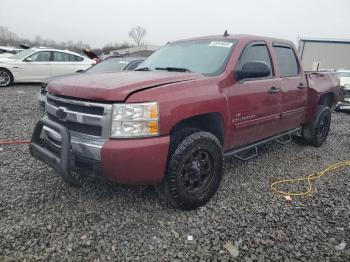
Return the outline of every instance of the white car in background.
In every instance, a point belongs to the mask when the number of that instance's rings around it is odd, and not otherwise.
[[[19,48],[6,46],[0,46],[0,58],[10,57],[24,50],[23,48]]]
[[[346,111],[350,110],[350,68],[345,68],[337,70],[337,72],[339,76],[340,81],[341,95],[340,100],[338,104],[337,109],[342,110],[346,110]]]
[[[10,86],[12,83],[27,82],[41,82],[42,80],[51,76],[73,73],[79,71],[86,70],[97,62],[96,61],[67,50],[63,50],[44,48],[31,48],[18,53],[8,58],[0,58],[0,87]]]

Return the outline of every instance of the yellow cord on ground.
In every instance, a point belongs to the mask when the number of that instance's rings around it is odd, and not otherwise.
[[[271,184],[271,190],[275,192],[285,196],[304,196],[309,195],[312,191],[312,180],[315,180],[325,175],[331,171],[333,171],[337,169],[349,166],[350,168],[350,160],[346,160],[329,166],[325,169],[321,171],[306,177],[299,178],[293,179],[286,179],[277,181]],[[277,189],[277,185],[282,184],[291,184],[296,183],[301,181],[306,181],[308,185],[308,189],[306,191],[296,192],[290,192],[279,190]]]

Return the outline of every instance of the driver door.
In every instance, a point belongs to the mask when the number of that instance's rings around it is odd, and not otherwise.
[[[244,64],[257,61],[264,62],[270,67],[271,71],[270,75],[266,77],[243,79],[235,83],[230,89],[229,102],[231,117],[231,148],[242,146],[271,136],[279,132],[279,126],[281,122],[281,103],[282,99],[281,86],[281,80],[275,77],[272,61],[268,46],[263,42],[255,42],[247,45],[243,51],[236,67],[240,67]]]
[[[21,73],[23,80],[24,81],[36,81],[34,82],[40,81],[50,76],[51,74],[51,51],[39,51],[26,58],[22,61],[21,70],[22,68]]]

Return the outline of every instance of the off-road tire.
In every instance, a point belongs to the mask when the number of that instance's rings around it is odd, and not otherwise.
[[[304,126],[302,130],[302,136],[305,141],[306,142],[316,147],[318,147],[322,145],[326,140],[329,132],[331,121],[331,111],[329,107],[324,105],[318,105],[314,121]]]
[[[4,77],[8,78],[8,81],[4,82],[5,83],[0,82],[0,88],[7,87],[12,85],[14,80],[12,73],[8,70],[4,68],[0,68],[0,77]]]
[[[208,202],[218,189],[222,177],[223,167],[223,156],[221,144],[217,138],[211,133],[194,129],[184,129],[172,135],[165,177],[162,183],[158,188],[158,191],[165,200],[175,207],[185,210],[191,210],[203,205]]]

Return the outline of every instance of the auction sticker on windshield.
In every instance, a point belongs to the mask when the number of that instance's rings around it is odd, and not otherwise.
[[[212,41],[209,45],[209,46],[224,47],[228,48],[232,47],[233,43],[232,42],[216,41]]]

